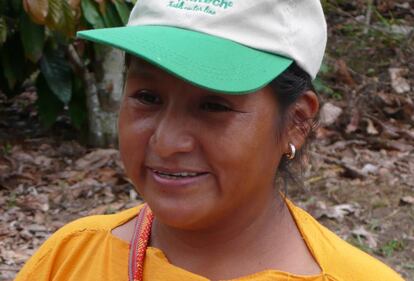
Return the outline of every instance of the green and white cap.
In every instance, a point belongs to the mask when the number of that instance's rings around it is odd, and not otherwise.
[[[324,55],[327,38],[326,23],[320,1],[316,0],[138,0],[131,13],[128,24],[124,27],[90,30],[78,32],[78,37],[116,47],[141,58],[195,85],[215,91],[231,94],[241,94],[255,91],[265,86],[290,66],[293,60],[314,79],[319,69]]]

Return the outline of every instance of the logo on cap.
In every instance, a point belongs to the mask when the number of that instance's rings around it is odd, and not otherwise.
[[[196,12],[201,12],[210,15],[216,15],[219,10],[224,10],[232,8],[234,1],[228,0],[169,0],[167,6],[167,7]]]

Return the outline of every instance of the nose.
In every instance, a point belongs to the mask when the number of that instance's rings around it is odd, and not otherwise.
[[[149,140],[149,144],[153,151],[161,158],[166,158],[179,153],[187,153],[193,151],[195,147],[195,140],[193,134],[193,129],[190,121],[184,116],[172,111],[166,112],[160,116],[155,129]]]

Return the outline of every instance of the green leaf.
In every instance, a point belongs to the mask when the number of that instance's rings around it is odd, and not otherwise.
[[[23,1],[21,0],[0,0],[0,15],[3,15],[9,17],[11,20],[16,18],[16,15],[20,15],[21,11],[23,11]]]
[[[64,21],[62,22],[61,26],[64,33],[70,37],[71,37],[75,36],[76,22],[75,15],[73,10],[68,1],[62,1],[62,12]]]
[[[0,18],[0,46],[4,44],[6,42],[7,36],[7,25],[4,19],[5,18]]]
[[[0,0],[0,15],[3,15],[5,12],[7,7],[6,6],[7,4],[5,0]]]
[[[0,55],[1,63],[1,69],[3,73],[3,75],[7,82],[9,90],[14,88],[16,84],[18,78],[17,77],[12,63],[7,55],[5,50],[3,48],[2,51]],[[3,88],[3,87],[4,86],[0,87]]]
[[[18,14],[23,10],[23,9],[22,5],[23,7],[22,1],[18,1],[12,0],[13,1],[9,1],[11,2],[11,6],[15,13]],[[6,2],[8,1],[6,0],[5,0]]]
[[[59,98],[59,100],[66,104],[70,101],[72,92],[71,69],[69,64],[65,58],[63,53],[58,50],[48,50],[45,54],[40,61],[40,69],[53,93]]]
[[[82,129],[86,124],[87,118],[87,114],[86,97],[85,90],[83,86],[82,80],[74,76],[73,83],[73,88],[72,97],[71,101],[69,105],[69,113],[71,120],[72,124],[78,129]]]
[[[129,16],[131,11],[130,10],[128,6],[124,1],[120,0],[114,0],[113,2],[120,18],[121,18],[123,25],[126,25],[128,22]]]
[[[54,124],[57,118],[64,108],[64,104],[58,99],[54,93],[50,88],[44,76],[40,74],[37,80],[36,85],[38,97],[36,104],[38,108],[39,116],[42,123],[47,127],[49,127]]]
[[[45,32],[44,27],[36,24],[31,21],[24,11],[21,16],[20,34],[24,50],[25,56],[33,62],[36,63],[40,58],[42,54],[44,45],[45,37]]]
[[[4,15],[6,14],[9,7],[9,6],[6,0],[0,0],[0,15]]]
[[[0,90],[8,96],[10,91],[10,88],[8,86],[8,82],[4,74],[4,68],[1,63],[1,56],[0,59]],[[0,47],[0,54],[1,52],[2,51]]]
[[[67,0],[49,0],[48,10],[48,14],[47,18],[48,20],[48,26],[52,28],[57,28],[58,26],[62,21],[62,2]]]
[[[110,28],[111,27],[116,27],[123,26],[123,24],[121,19],[119,16],[115,7],[111,2],[108,2],[106,6],[105,12],[102,16],[106,27]]]
[[[49,0],[49,4],[47,22],[47,26],[51,29],[53,29],[63,33],[68,37],[73,37],[75,33],[76,23],[75,11],[73,10],[71,6],[67,0]]]
[[[90,24],[96,29],[100,28],[104,28],[105,26],[103,19],[101,17],[96,4],[91,0],[81,0],[81,7],[83,14],[84,17],[89,24]]]
[[[24,70],[26,70],[24,58],[22,49],[20,40],[19,40],[18,36],[13,36],[8,38],[10,39],[2,46],[0,55],[1,67],[3,71],[3,74],[7,81],[10,89],[14,89],[18,81],[22,82],[24,78]]]

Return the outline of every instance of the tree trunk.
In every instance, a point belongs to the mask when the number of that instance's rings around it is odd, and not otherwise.
[[[96,147],[117,147],[117,124],[119,105],[122,97],[123,89],[124,54],[122,51],[108,47],[100,47],[98,52],[96,52],[95,73],[87,72],[84,76],[86,84],[89,130],[89,143]]]
[[[89,126],[88,139],[89,144],[95,147],[116,147],[118,143],[117,130],[117,123],[119,106],[122,98],[124,82],[123,80],[124,66],[124,52],[110,47],[102,46],[95,46],[95,60],[93,63],[93,72],[85,65],[73,45],[69,45],[68,53],[73,64],[79,74],[83,79],[85,86],[86,102],[88,114],[88,124]]]

